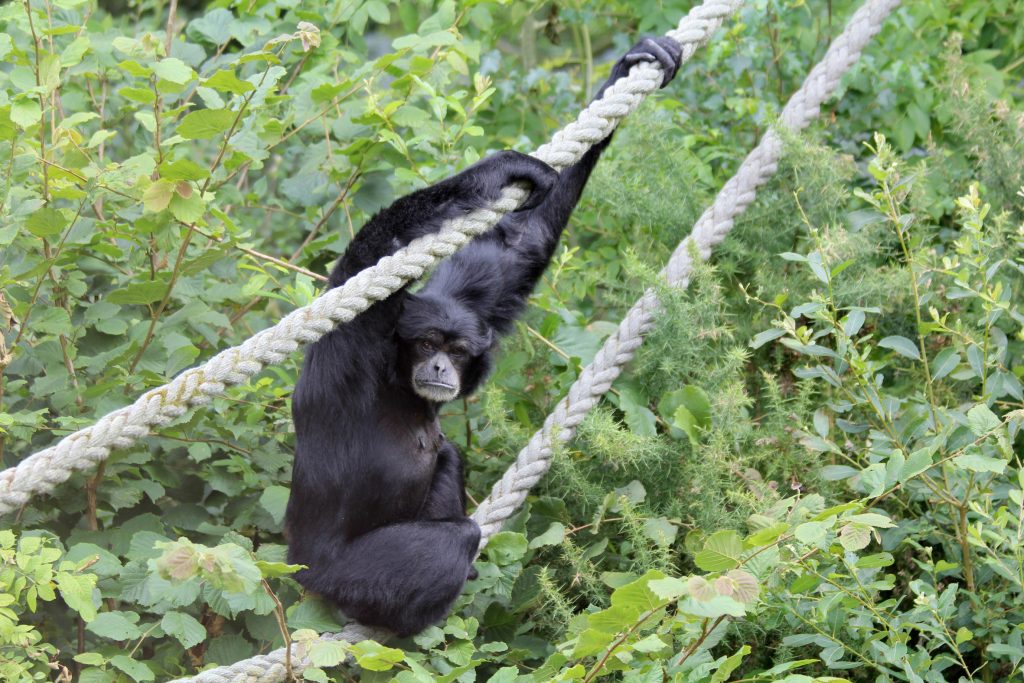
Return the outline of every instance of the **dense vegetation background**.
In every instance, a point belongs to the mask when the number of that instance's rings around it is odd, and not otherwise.
[[[292,453],[289,402],[300,354],[7,516],[0,531],[0,679],[162,681],[300,640],[317,666],[304,671],[309,680],[492,681],[594,680],[657,681],[1020,681],[1024,654],[1024,436],[1024,314],[1020,307],[1024,260],[1024,5],[1014,0],[919,0],[897,10],[812,131],[791,140],[781,170],[686,292],[663,291],[666,310],[647,345],[508,529],[490,543],[453,617],[409,641],[354,647],[359,665],[337,667],[348,648],[311,639],[339,627],[339,616],[288,578],[281,528]],[[0,452],[5,468],[312,300],[329,265],[369,214],[410,190],[444,177],[496,149],[532,150],[575,115],[614,59],[642,33],[672,28],[692,3],[672,0],[527,2],[218,0],[211,2],[14,0],[0,8]],[[485,391],[445,415],[446,432],[467,452],[470,498],[480,500],[642,289],[658,283],[657,270],[854,10],[849,1],[756,0],[621,129],[594,176],[562,247]]]

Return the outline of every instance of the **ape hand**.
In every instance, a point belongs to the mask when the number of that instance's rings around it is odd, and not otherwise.
[[[611,80],[626,76],[633,65],[643,62],[656,62],[660,64],[664,72],[662,87],[666,86],[674,77],[681,63],[682,49],[680,45],[672,39],[661,36],[656,37],[650,36],[642,39],[634,46],[617,62],[613,68]]]
[[[511,150],[505,150],[491,155],[473,165],[454,177],[453,181],[462,181],[468,185],[465,189],[473,196],[484,199],[485,205],[496,200],[504,188],[516,182],[523,182],[531,186],[531,193],[519,210],[527,210],[537,206],[541,203],[558,179],[558,172],[544,162],[531,156]]]

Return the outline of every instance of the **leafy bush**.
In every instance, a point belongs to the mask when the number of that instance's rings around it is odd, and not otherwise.
[[[627,681],[880,681],[1013,680],[1024,677],[1024,477],[1020,459],[1024,418],[1024,207],[1021,91],[1024,7],[1010,0],[913,3],[897,11],[813,131],[790,140],[780,171],[684,293],[660,284],[657,269],[839,30],[855,3],[753,2],[617,134],[578,210],[568,237],[481,396],[448,408],[444,429],[467,453],[470,498],[480,500],[644,287],[658,287],[665,309],[644,348],[506,530],[492,539],[452,617],[406,642],[345,644],[315,637],[343,626],[341,616],[291,580],[282,532],[292,448],[289,398],[298,364],[276,366],[18,510],[0,533],[0,676],[7,680],[151,681],[183,676],[294,642],[312,662],[308,680],[590,681],[604,675]],[[278,0],[176,4],[53,0],[0,7],[0,457],[6,467],[267,325],[314,296],[326,269],[367,216],[405,192],[444,177],[496,148],[530,149],[575,114],[612,59],[640,32],[664,32],[689,8],[682,2],[529,3],[371,0],[316,7]]]

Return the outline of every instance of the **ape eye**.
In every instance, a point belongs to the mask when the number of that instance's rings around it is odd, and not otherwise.
[[[426,340],[421,340],[420,345],[421,349],[426,352],[431,352],[435,349],[434,345],[430,342]]]

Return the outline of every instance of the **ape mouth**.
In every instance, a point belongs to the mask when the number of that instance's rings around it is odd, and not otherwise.
[[[417,385],[451,391],[456,389],[456,386],[451,384],[437,381],[417,380]]]
[[[416,380],[415,385],[415,392],[420,396],[432,402],[439,403],[445,403],[452,400],[457,397],[460,386],[434,380]]]

